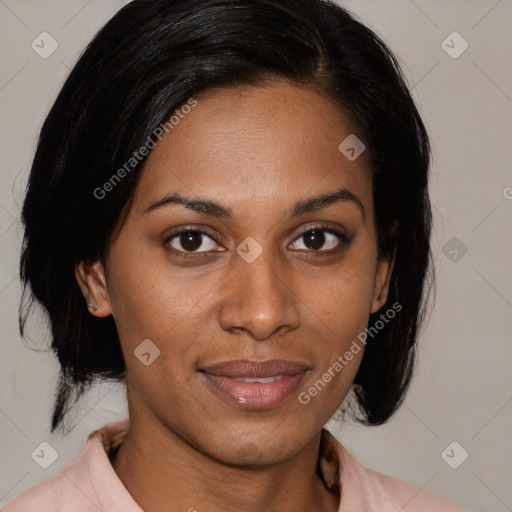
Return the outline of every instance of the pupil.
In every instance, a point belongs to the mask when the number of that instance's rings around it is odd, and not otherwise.
[[[305,244],[308,249],[318,250],[324,245],[325,241],[325,235],[323,231],[317,230],[310,230],[307,234],[303,235],[305,239]]]
[[[195,251],[200,247],[201,243],[201,234],[197,232],[188,232],[182,234],[180,238],[180,242],[183,248],[188,251]]]

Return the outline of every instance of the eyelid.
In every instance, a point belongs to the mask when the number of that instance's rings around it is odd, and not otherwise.
[[[348,246],[353,240],[354,236],[349,234],[342,228],[335,228],[330,225],[325,224],[321,223],[316,224],[307,226],[307,227],[300,231],[298,235],[294,238],[293,242],[294,242],[307,233],[312,230],[316,229],[321,230],[334,235],[338,237],[340,241],[340,245],[344,246]],[[312,250],[315,252],[330,252],[326,251]]]
[[[181,254],[187,256],[194,256],[207,255],[213,252],[223,252],[227,249],[210,233],[204,229],[199,227],[187,226],[175,231],[164,238],[163,242],[164,246],[168,245],[173,240],[181,235],[189,232],[198,233],[207,237],[212,240],[215,244],[219,245],[221,249],[206,251],[200,251],[196,252],[190,251],[184,251],[176,249],[171,247],[169,250],[173,252]]]
[[[298,238],[308,232],[315,229],[321,230],[334,233],[335,234],[342,234],[346,236],[349,236],[340,228],[335,228],[330,225],[325,224],[321,223],[316,223],[318,224],[309,225],[300,231],[296,238]]]

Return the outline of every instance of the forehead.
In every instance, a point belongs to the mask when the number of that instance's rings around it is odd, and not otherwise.
[[[371,201],[371,178],[364,153],[354,161],[349,160],[339,149],[339,145],[357,130],[348,116],[330,100],[309,89],[282,82],[272,82],[264,86],[222,89],[211,89],[195,96],[197,105],[181,116],[170,132],[165,134],[147,158],[134,198],[134,213],[141,213],[147,205],[162,195],[176,191],[184,195],[220,199],[234,210],[250,204],[255,205],[271,201],[284,205],[313,193],[343,187],[348,188],[365,202]]]

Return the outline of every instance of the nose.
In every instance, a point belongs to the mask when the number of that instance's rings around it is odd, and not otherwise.
[[[267,339],[279,331],[283,332],[296,329],[300,322],[297,294],[290,279],[290,269],[286,270],[277,261],[278,256],[273,255],[271,250],[264,251],[254,262],[249,263],[237,256],[228,275],[223,287],[222,302],[220,307],[219,320],[222,328],[230,332],[246,332],[255,339],[260,340]]]

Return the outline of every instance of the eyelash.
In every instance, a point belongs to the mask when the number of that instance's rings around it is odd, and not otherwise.
[[[308,228],[300,232],[294,240],[294,242],[298,240],[311,231],[316,230],[335,235],[339,240],[339,245],[336,249],[322,250],[308,249],[309,252],[321,254],[331,254],[334,252],[338,252],[347,247],[352,243],[354,237],[348,235],[342,231],[336,229],[322,224],[312,226],[308,226]],[[186,228],[171,235],[164,240],[164,245],[168,244],[173,240],[184,234],[191,233],[197,233],[205,236],[211,239],[218,245],[220,245],[215,238],[205,231],[197,228]],[[211,251],[191,252],[183,251],[171,248],[171,252],[179,253],[186,258],[193,257],[195,258],[208,256]],[[224,252],[225,248],[223,251],[213,251],[216,252]]]

